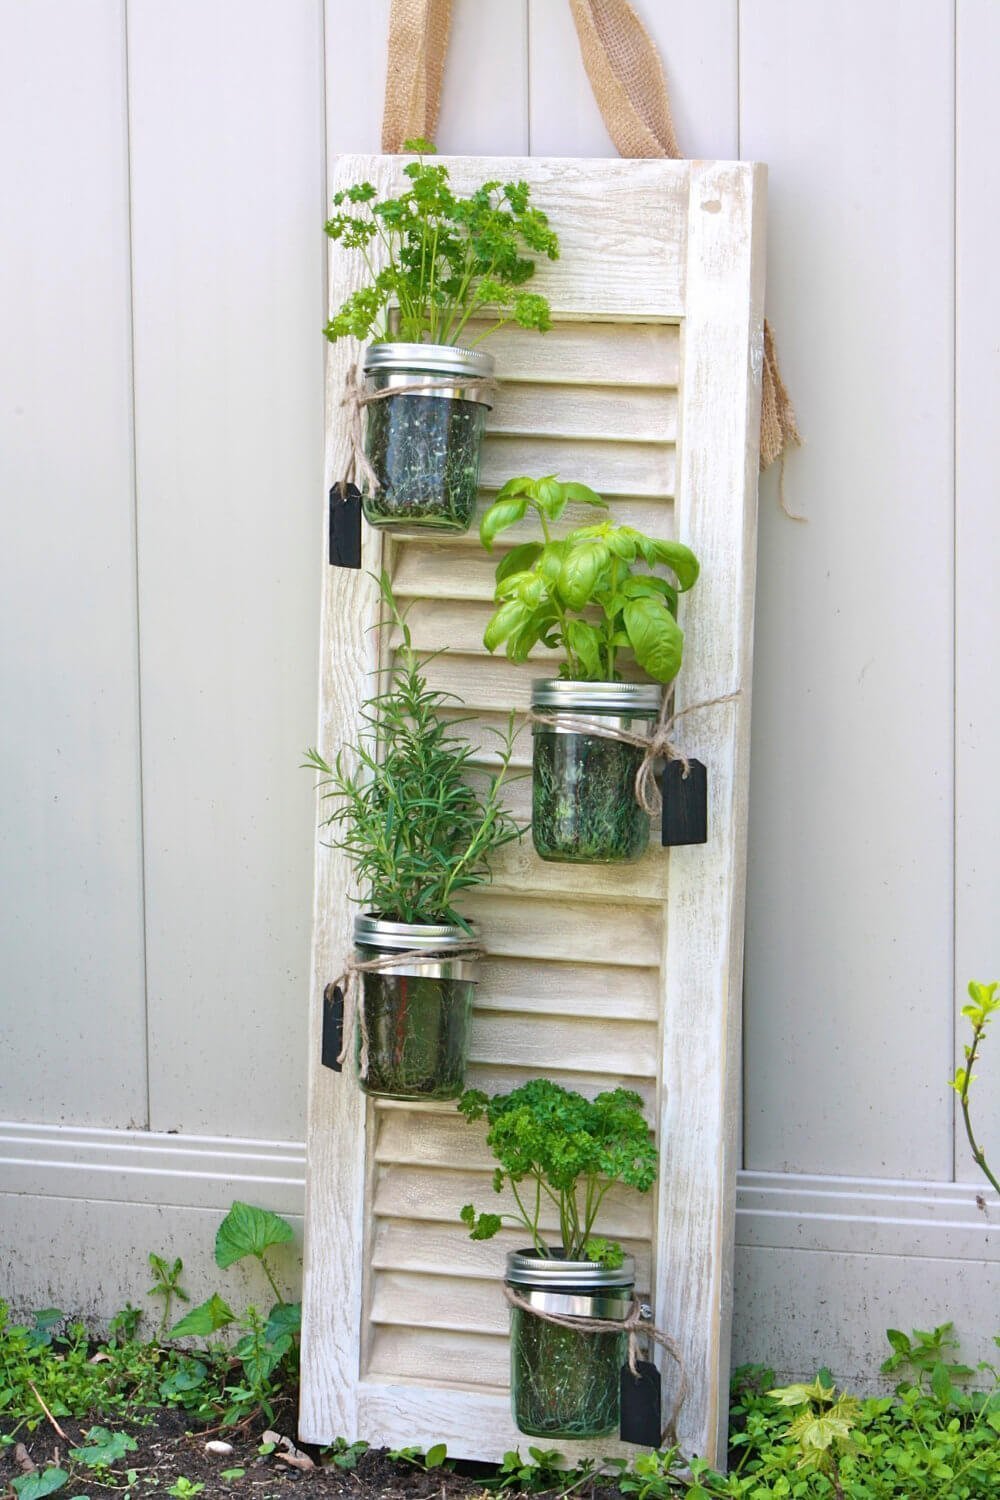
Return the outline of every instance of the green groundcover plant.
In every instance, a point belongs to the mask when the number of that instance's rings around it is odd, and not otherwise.
[[[586,1258],[613,1267],[623,1264],[622,1246],[593,1233],[606,1194],[617,1182],[645,1194],[655,1181],[657,1152],[651,1131],[642,1114],[642,1101],[636,1093],[620,1088],[600,1094],[592,1101],[547,1079],[534,1079],[507,1094],[488,1096],[477,1090],[466,1090],[457,1107],[469,1121],[487,1120],[487,1143],[499,1164],[493,1175],[493,1190],[499,1194],[509,1185],[518,1212],[511,1216],[477,1211],[468,1203],[460,1214],[476,1241],[494,1237],[506,1216],[527,1229],[533,1249],[543,1257],[559,1251],[568,1259]],[[550,1248],[540,1227],[542,1210],[551,1205],[558,1212],[559,1246]]]
[[[522,830],[504,807],[500,796],[513,752],[513,717],[498,741],[499,771],[487,777],[484,791],[477,791],[472,782],[474,746],[454,730],[472,716],[459,716],[460,699],[429,686],[424,671],[427,659],[416,654],[406,620],[396,604],[386,572],[379,579],[387,625],[396,627],[399,639],[386,690],[363,703],[360,717],[367,728],[357,744],[339,752],[331,767],[314,748],[307,752],[306,767],[321,772],[322,795],[336,804],[322,826],[334,830],[331,846],[345,851],[356,870],[365,906],[380,918],[406,923],[469,925],[454,905],[461,892],[489,881],[491,858],[498,849],[521,836]]]
[[[370,181],[354,185],[334,194],[335,213],[325,226],[328,237],[361,256],[369,273],[368,283],[350,295],[323,330],[331,342],[345,336],[447,344],[475,345],[509,321],[543,331],[551,325],[549,304],[543,296],[522,290],[535,273],[535,256],[557,259],[559,242],[544,213],[531,204],[528,183],[487,181],[466,197],[452,190],[447,165],[423,160],[436,149],[429,141],[407,141],[403,149],[418,156],[402,169],[410,185],[401,195],[380,200]],[[489,327],[472,337],[467,326],[472,318],[489,320]],[[376,267],[376,251],[385,264]]]
[[[510,660],[522,663],[537,643],[566,652],[559,676],[572,681],[615,681],[619,676],[619,655],[626,650],[656,682],[669,683],[680,669],[684,636],[676,620],[678,594],[693,587],[700,569],[695,555],[683,543],[651,538],[634,528],[605,520],[558,537],[550,529],[570,503],[607,509],[605,501],[588,486],[547,476],[537,480],[522,476],[507,481],[481,519],[480,534],[483,545],[491,551],[496,537],[531,513],[539,520],[544,540],[524,542],[508,552],[496,568],[496,610],[488,624],[483,642],[491,652],[503,645]],[[673,582],[655,572],[659,566],[671,570]]]
[[[29,1434],[46,1421],[46,1408],[54,1417],[93,1418],[98,1422],[85,1448],[69,1456],[90,1467],[122,1460],[132,1440],[119,1433],[111,1435],[104,1424],[121,1419],[140,1420],[156,1407],[177,1407],[197,1423],[233,1426],[259,1414],[272,1421],[277,1404],[297,1374],[300,1305],[282,1296],[268,1252],[292,1239],[292,1228],[283,1217],[237,1200],[221,1222],[215,1240],[215,1262],[222,1270],[250,1258],[258,1262],[276,1300],[266,1316],[252,1305],[239,1315],[217,1292],[163,1332],[173,1301],[189,1299],[180,1282],[183,1263],[150,1253],[148,1260],[155,1279],[149,1295],[164,1298],[165,1310],[157,1336],[146,1342],[137,1336],[142,1311],[130,1304],[111,1321],[108,1337],[95,1352],[86,1327],[53,1307],[36,1313],[31,1326],[10,1321],[8,1306],[0,1301],[0,1430],[4,1444],[13,1442],[22,1430]],[[200,1340],[200,1346],[180,1345],[175,1340]]]

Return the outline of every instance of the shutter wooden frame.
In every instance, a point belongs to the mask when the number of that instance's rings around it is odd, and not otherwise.
[[[502,391],[489,430],[508,433],[484,454],[484,488],[522,471],[585,480],[610,498],[615,516],[648,524],[644,460],[626,430],[649,396],[661,400],[639,442],[676,438],[672,514],[664,503],[661,531],[690,543],[702,562],[702,577],[681,605],[688,645],[675,699],[679,709],[739,689],[739,697],[681,719],[677,740],[709,766],[709,843],[666,851],[656,845],[638,866],[616,869],[544,865],[526,843],[505,858],[495,884],[465,903],[482,927],[490,973],[502,975],[506,954],[566,960],[589,928],[619,934],[623,979],[658,971],[655,1031],[633,1025],[630,1036],[657,1036],[655,1064],[616,1056],[613,1026],[595,1032],[605,1067],[579,1075],[584,1092],[649,1071],[653,1118],[660,1146],[659,1182],[647,1218],[623,1197],[610,1233],[649,1235],[655,1321],[681,1345],[690,1386],[678,1430],[683,1449],[724,1462],[740,1087],[740,1030],[760,392],[763,350],[765,168],[746,163],[558,159],[446,158],[453,181],[463,191],[488,178],[526,179],[560,235],[561,259],[541,267],[535,285],[550,298],[557,327],[547,336],[504,331],[491,341],[500,377],[531,382],[529,391]],[[500,1242],[470,1247],[458,1220],[469,1170],[482,1173],[476,1206],[490,1206],[485,1151],[450,1105],[376,1105],[363,1096],[349,1070],[337,1075],[319,1065],[323,990],[352,950],[352,876],[343,856],[320,845],[317,853],[310,1035],[301,1438],[321,1444],[340,1436],[388,1445],[447,1443],[450,1455],[495,1461],[527,1439],[513,1427],[506,1389],[474,1383],[479,1348],[494,1348],[505,1319]],[[472,611],[484,609],[492,566],[474,537],[420,544],[391,541],[365,526],[362,572],[327,567],[323,589],[319,745],[328,757],[358,732],[357,710],[376,669],[376,590],[365,570],[386,565],[413,604],[416,642],[471,653]],[[523,670],[490,659],[483,649],[472,670],[445,662],[440,671],[476,707],[526,707],[528,679],[555,672],[541,652]],[[671,325],[677,328],[676,436],[667,374],[617,406],[622,429],[588,438],[616,373],[636,371],[647,345],[669,366]],[[440,1306],[434,1372],[373,1371],[372,1358],[388,1337],[418,1341],[422,1287]],[[327,484],[340,476],[348,451],[339,398],[358,347],[346,339],[330,348],[327,381]],[[332,161],[330,191],[366,178],[382,192],[402,185],[400,158],[350,155]],[[523,1048],[531,1014],[498,1026],[485,982],[476,1008],[485,1046]],[[359,284],[355,259],[331,245],[330,308]],[[473,1277],[450,1290],[426,1271],[440,1245]],[[554,1070],[547,1057],[507,1056],[504,1085]],[[557,1445],[568,1458],[636,1450],[600,1440]],[[395,1192],[410,1216],[384,1220],[374,1204]],[[579,1026],[571,990],[546,1002]],[[550,415],[545,385],[575,387]],[[532,411],[547,430],[541,448],[532,435]],[[660,473],[668,473],[666,451],[649,445]],[[667,1362],[663,1381],[668,1398],[677,1378]],[[464,1317],[481,1321],[463,1343]]]

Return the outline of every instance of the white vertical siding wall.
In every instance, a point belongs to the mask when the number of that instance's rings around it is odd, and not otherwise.
[[[286,1208],[299,1202],[313,815],[309,778],[294,769],[314,724],[321,525],[324,153],[378,149],[388,0],[177,0],[9,0],[0,10],[4,358],[0,360],[3,590],[3,1026],[12,1067],[3,1071],[0,1208],[11,1220],[8,1280],[29,1300],[76,1300],[105,1311],[125,1290],[144,1242],[183,1241],[235,1193]],[[953,1064],[956,988],[1000,973],[996,670],[1000,362],[995,261],[998,15],[995,0],[636,0],[665,60],[680,143],[693,155],[769,162],[769,309],[808,445],[788,462],[788,497],[809,525],[781,516],[773,471],[762,483],[746,1004],[745,1163],[738,1214],[737,1357],[775,1357],[802,1373],[820,1356],[856,1375],[878,1364],[870,1330],[968,1312],[966,1334],[990,1329],[1000,1285],[996,1248],[944,1082]],[[459,153],[613,154],[580,64],[566,0],[457,0],[438,142]],[[122,1263],[100,1289],[68,1283],[39,1249],[62,1234]],[[979,1068],[982,1132],[1000,1156],[1000,1050]]]

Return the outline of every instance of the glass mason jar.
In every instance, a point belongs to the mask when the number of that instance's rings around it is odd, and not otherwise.
[[[649,843],[650,818],[635,800],[635,779],[644,755],[643,749],[622,741],[586,733],[556,724],[533,724],[533,797],[532,838],[537,853],[545,861],[593,864],[625,863],[639,859]],[[560,717],[592,719],[639,735],[660,714],[662,686],[620,682],[584,682],[547,679],[532,683],[532,708],[558,721]]]
[[[618,1431],[620,1417],[620,1372],[628,1354],[626,1333],[578,1331],[544,1321],[533,1313],[512,1305],[510,1338],[512,1415],[519,1430],[528,1435],[563,1439],[603,1437]],[[624,1321],[633,1303],[635,1274],[633,1258],[626,1256],[622,1266],[612,1270],[589,1261],[568,1261],[559,1257],[542,1257],[532,1250],[507,1253],[506,1284],[533,1308],[563,1316]]]
[[[477,961],[466,956],[413,961],[404,967],[361,974],[355,1045],[355,1056],[360,1087],[366,1094],[397,1099],[456,1099],[463,1090]],[[361,962],[400,951],[444,949],[471,941],[468,933],[458,926],[409,924],[385,921],[365,913],[355,917],[355,952]]]
[[[452,346],[412,343],[382,343],[368,347],[363,368],[368,392],[407,388],[407,392],[366,404],[365,453],[380,482],[376,494],[364,487],[361,506],[370,525],[391,530],[419,530],[466,533],[473,519],[478,489],[480,450],[490,403],[485,382],[493,375],[494,360],[489,354]]]

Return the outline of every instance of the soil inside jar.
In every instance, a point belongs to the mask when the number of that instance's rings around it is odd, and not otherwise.
[[[644,754],[641,749],[623,742],[585,734],[561,734],[543,728],[534,735],[532,838],[539,857],[550,862],[600,863],[628,862],[641,857],[649,842],[649,818],[635,800],[635,779]]]
[[[360,1087],[367,1093],[396,1098],[456,1099],[464,1088],[468,1034],[474,986],[472,981],[389,973],[364,973],[361,1004],[367,1036],[368,1066],[363,1076],[360,1071],[361,1044],[360,1027],[356,1041]]]
[[[625,1334],[581,1333],[546,1322],[515,1306],[511,1311],[511,1370],[513,1414],[519,1430],[529,1435],[572,1438],[604,1437],[617,1430],[620,1413],[620,1373],[625,1357]]]
[[[379,479],[379,493],[363,497],[363,510],[371,525],[410,525],[462,532],[468,530],[474,514],[478,488],[480,451],[487,408],[481,403],[446,397],[433,397],[415,394],[390,397],[368,404],[365,451]]]

